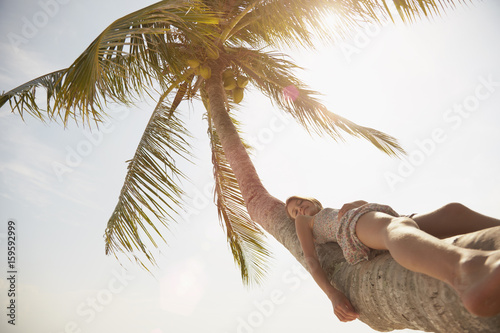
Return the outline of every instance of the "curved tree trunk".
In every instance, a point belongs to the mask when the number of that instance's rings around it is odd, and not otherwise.
[[[434,332],[458,333],[463,332],[500,332],[500,315],[492,318],[481,318],[473,316],[464,308],[455,292],[446,284],[422,274],[412,272],[397,264],[387,252],[377,251],[373,259],[353,266],[346,263],[339,246],[335,242],[317,246],[320,261],[331,282],[349,298],[354,306],[360,313],[360,320],[379,332],[406,328]],[[251,161],[225,108],[224,101],[224,91],[221,78],[222,66],[215,63],[212,67],[212,76],[206,84],[214,125],[219,135],[223,149],[237,179],[249,213],[253,221],[259,224],[289,250],[302,265],[307,269],[300,244],[296,235],[294,224],[286,215],[284,203],[269,194],[262,184]],[[486,249],[500,249],[500,227],[446,240],[459,246]]]

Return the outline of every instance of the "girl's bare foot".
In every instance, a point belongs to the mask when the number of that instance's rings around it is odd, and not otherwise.
[[[490,252],[473,250],[469,256],[461,262],[457,278],[453,287],[456,289],[466,309],[473,314],[478,316],[487,317],[494,316],[500,313],[500,251],[494,251]]]

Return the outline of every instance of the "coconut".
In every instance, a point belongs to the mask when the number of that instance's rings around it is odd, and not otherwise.
[[[249,81],[249,79],[247,77],[243,76],[239,76],[237,79],[237,86],[241,88],[245,88]]]
[[[196,59],[189,59],[185,62],[192,68],[196,68],[200,65],[200,61]]]
[[[225,70],[222,75],[223,79],[229,78],[230,77],[234,77],[234,73],[232,69],[229,68]]]
[[[244,89],[238,87],[233,90],[233,99],[234,103],[239,104],[242,100],[244,96]]]
[[[236,88],[237,84],[236,79],[235,81],[234,77],[228,77],[223,80],[224,84],[225,91],[226,90],[232,90]]]
[[[206,65],[201,65],[200,68],[200,75],[205,79],[209,79],[211,76],[211,68]]]

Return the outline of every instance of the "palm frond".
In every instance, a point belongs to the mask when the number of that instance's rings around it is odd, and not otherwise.
[[[401,19],[406,22],[414,21],[423,17],[433,17],[441,15],[447,10],[455,8],[457,4],[461,4],[472,3],[472,1],[460,0],[392,0],[393,4]],[[382,1],[389,12],[385,0]]]
[[[115,102],[127,104],[133,102],[138,97],[152,89],[154,84],[159,83],[163,89],[169,86],[172,81],[186,70],[185,60],[187,53],[185,46],[189,44],[207,46],[213,39],[213,28],[219,21],[215,13],[211,12],[200,0],[162,1],[125,16],[115,21],[103,31],[66,71],[61,72],[57,82],[57,90],[52,89],[49,93],[50,97],[47,105],[39,105],[35,99],[34,90],[21,89],[24,85],[0,97],[1,103],[13,99],[24,103],[12,103],[21,114],[25,109],[37,116],[46,112],[51,119],[62,119],[65,124],[70,118],[87,123],[101,120],[106,102]]]
[[[141,233],[143,233],[154,247],[158,247],[151,233],[152,231],[164,241],[166,241],[157,227],[156,219],[168,229],[168,220],[175,220],[174,214],[182,207],[182,196],[183,192],[178,185],[179,180],[185,177],[176,165],[176,158],[190,159],[189,146],[186,140],[189,136],[182,122],[176,117],[172,106],[168,107],[164,104],[162,98],[155,109],[142,137],[133,159],[129,162],[127,175],[119,197],[118,203],[109,221],[105,232],[106,254],[121,252],[133,252],[137,249],[144,254],[150,263],[155,264],[154,257],[143,242]],[[137,254],[132,255],[145,268],[147,267]],[[174,106],[178,105],[179,93],[177,96]]]
[[[253,1],[248,1],[245,7],[242,6],[241,14],[245,14],[243,18],[236,14],[232,19],[235,23],[227,37],[232,45],[239,45],[245,43],[254,47],[273,46],[280,46],[285,45],[291,47],[301,46],[308,47],[314,47],[313,36],[326,37],[330,35],[323,29],[325,16],[329,14],[332,10],[332,4],[325,0],[317,0],[313,1],[303,0],[294,1],[284,0],[263,1],[255,0]],[[310,32],[316,32],[315,36]]]
[[[445,10],[453,8],[458,3],[466,3],[471,1],[461,0],[395,0],[391,1],[381,0],[301,0],[294,1],[286,0],[272,0],[268,1],[254,0],[252,1],[239,1],[239,12],[234,13],[229,22],[234,22],[234,26],[230,25],[229,41],[233,46],[245,43],[254,47],[276,46],[301,47],[314,47],[314,39],[329,41],[337,41],[349,36],[362,24],[370,23],[375,24],[390,20],[394,21],[393,14],[397,13],[404,22],[410,22],[422,17],[432,17],[441,15]],[[244,17],[239,16],[244,13]]]
[[[283,58],[282,55],[274,55],[270,53],[247,50],[242,50],[242,54],[234,57],[234,63],[252,79],[253,84],[283,110],[294,117],[308,132],[312,131],[320,135],[327,134],[335,140],[344,140],[341,131],[349,134],[367,139],[380,150],[387,154],[397,156],[405,153],[395,138],[374,129],[358,125],[342,117],[331,112],[314,96],[319,94],[309,89],[291,73],[299,67],[292,62]]]
[[[38,88],[44,88],[46,91],[46,106],[50,108],[51,100],[55,95],[57,95],[61,87],[60,80],[64,76],[67,69],[56,71],[42,76],[25,83],[7,92],[3,93],[0,97],[0,108],[6,103],[9,102],[13,111],[18,110],[22,118],[24,118],[24,111],[33,116],[43,121],[47,120],[47,114],[41,111],[41,109],[38,105],[36,99],[37,94],[36,93]]]
[[[210,110],[207,106],[208,115],[207,118],[209,126],[208,131],[210,139],[212,154],[213,171],[215,180],[215,189],[214,194],[220,222],[226,231],[227,239],[230,248],[235,262],[240,269],[242,279],[245,284],[260,283],[265,276],[268,268],[268,262],[271,255],[267,248],[265,240],[266,236],[258,225],[252,221],[248,213],[236,178],[227,160],[218,135],[212,123],[210,114]],[[233,119],[233,122],[237,127],[238,123]],[[204,104],[208,106],[208,102]],[[247,149],[249,148],[245,143]]]
[[[252,9],[243,18],[235,17],[237,24],[231,29],[230,42],[234,45],[245,43],[254,47],[262,47],[269,46],[280,47],[284,45],[288,47],[305,47],[310,48],[314,47],[315,39],[327,41],[334,41],[346,37],[360,24],[368,22],[382,22],[387,16],[382,5],[376,1],[343,0],[300,0],[296,1],[282,0],[263,1],[255,0],[248,2]]]
[[[330,3],[333,9],[331,13],[340,24],[335,27],[336,30],[340,30],[346,32],[342,27],[349,29],[360,23],[380,23],[386,21],[389,17],[393,22],[396,12],[403,22],[410,22],[423,17],[436,17],[442,15],[446,10],[453,9],[458,4],[464,4],[473,2],[469,0],[367,0],[324,0]]]

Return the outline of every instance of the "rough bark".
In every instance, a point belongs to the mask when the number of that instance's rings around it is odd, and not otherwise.
[[[389,331],[395,329],[409,328],[432,332],[500,332],[500,315],[489,318],[481,318],[471,315],[462,305],[460,300],[454,290],[444,283],[425,275],[412,272],[397,264],[386,251],[369,261],[351,267],[343,261],[334,265],[329,264],[327,269],[332,273],[331,278],[361,312],[361,320],[373,328],[380,331]],[[461,247],[489,250],[500,249],[500,227],[497,227],[445,240]],[[323,256],[323,262],[328,262],[328,257]]]
[[[211,67],[212,76],[206,81],[206,89],[209,100],[212,117],[213,122],[219,136],[220,141],[229,163],[237,179],[246,205],[252,220],[262,225],[265,230],[272,229],[273,220],[266,217],[267,212],[271,211],[284,204],[270,195],[264,187],[261,182],[247,152],[242,143],[238,133],[226,110],[225,103],[225,92],[223,87],[222,78],[223,64],[219,63],[213,63]]]
[[[349,298],[360,314],[360,320],[379,332],[407,328],[425,331],[450,333],[459,332],[500,332],[500,315],[492,318],[481,318],[471,315],[462,305],[457,295],[448,285],[422,274],[411,272],[396,263],[388,253],[382,251],[376,252],[371,260],[352,266],[346,263],[339,246],[335,242],[317,246],[320,261],[331,282]],[[261,183],[254,167],[227,113],[224,103],[224,93],[221,76],[222,66],[215,63],[212,67],[212,76],[207,82],[206,88],[209,97],[213,120],[227,158],[236,176],[251,218],[288,249],[303,266],[307,268],[293,222],[286,215],[284,203],[270,195]],[[446,240],[459,246],[489,250],[500,249],[500,227],[462,236]]]

